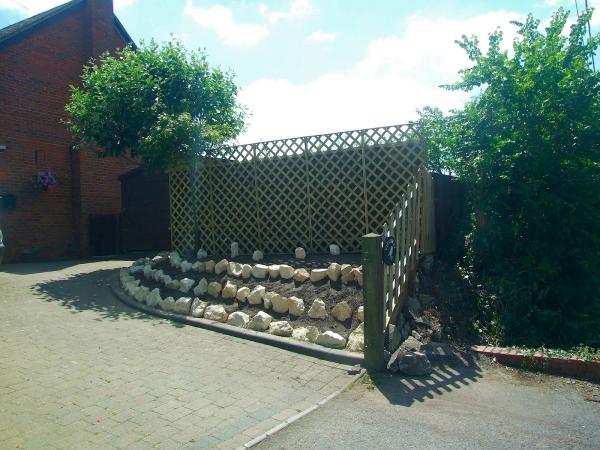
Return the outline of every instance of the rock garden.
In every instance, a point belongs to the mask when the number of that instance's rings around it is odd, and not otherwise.
[[[341,255],[338,247],[332,244],[329,255],[308,256],[304,249],[297,248],[293,256],[270,255],[266,257],[258,250],[250,257],[239,256],[235,242],[228,257],[210,257],[200,248],[193,261],[185,260],[178,252],[162,253],[152,258],[140,258],[127,270],[121,272],[120,280],[123,290],[137,301],[170,312],[214,321],[333,348],[362,352],[364,347],[363,326],[362,270],[357,264],[360,255]]]

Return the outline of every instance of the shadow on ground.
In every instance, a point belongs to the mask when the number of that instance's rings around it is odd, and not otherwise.
[[[473,355],[465,354],[448,361],[442,361],[432,362],[433,372],[429,377],[408,377],[387,372],[368,374],[373,387],[379,390],[388,400],[392,405],[409,406],[416,402],[423,402],[456,390],[466,387],[482,378],[484,372]]]
[[[85,273],[79,273],[65,279],[55,280],[39,283],[31,287],[32,293],[45,301],[55,302],[75,313],[90,311],[96,312],[98,316],[95,320],[153,319],[159,322],[169,323],[176,327],[181,327],[185,325],[176,322],[159,319],[125,305],[116,298],[110,289],[110,285],[118,279],[118,269],[104,269]]]

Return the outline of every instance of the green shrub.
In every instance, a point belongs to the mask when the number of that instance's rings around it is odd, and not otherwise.
[[[566,36],[562,33],[569,15],[561,9],[554,15],[550,24],[543,32],[539,31],[539,22],[530,15],[524,23],[518,23],[519,37],[515,39],[510,53],[501,50],[502,32],[496,31],[489,35],[489,51],[483,53],[476,38],[463,37],[459,44],[467,53],[474,66],[461,71],[461,80],[448,88],[469,91],[478,90],[478,94],[461,109],[446,117],[429,108],[422,113],[435,164],[457,175],[467,186],[472,215],[467,260],[479,287],[479,306],[496,336],[505,343],[530,345],[571,346],[581,343],[600,347],[600,76],[590,68],[590,60],[600,41],[600,37],[585,38],[591,11],[581,16]]]

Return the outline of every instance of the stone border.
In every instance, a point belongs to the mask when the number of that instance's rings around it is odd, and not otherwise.
[[[245,450],[254,447],[269,437],[275,434],[288,426],[298,420],[319,408],[338,396],[340,394],[347,389],[361,377],[366,371],[365,369],[361,369],[357,374],[353,376],[347,384],[337,391],[331,394],[322,400],[312,405],[311,406],[286,420],[282,423],[253,439],[249,441],[236,450]]]
[[[506,365],[523,369],[527,369],[560,375],[585,379],[597,382],[600,382],[600,362],[592,361],[586,361],[578,357],[566,358],[554,357],[546,355],[541,352],[536,352],[530,355],[516,349],[487,346],[471,346],[473,352],[493,357],[499,362]]]
[[[196,318],[152,308],[146,305],[132,299],[122,291],[117,282],[113,282],[110,286],[113,293],[117,298],[127,305],[133,308],[147,313],[156,316],[198,327],[254,341],[303,354],[339,363],[352,365],[363,364],[363,354],[328,348],[319,345],[298,341],[291,338],[286,338],[232,326],[227,324],[216,322],[201,318]]]

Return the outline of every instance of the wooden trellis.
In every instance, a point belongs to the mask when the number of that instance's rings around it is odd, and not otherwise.
[[[408,181],[426,161],[426,151],[414,124],[408,124],[287,139],[243,145],[224,147],[216,157],[199,159],[191,170],[171,174],[172,246],[179,251],[203,247],[213,254],[228,254],[231,241],[239,242],[241,254],[251,254],[256,248],[271,253],[291,253],[296,246],[302,246],[313,252],[327,252],[329,243],[337,243],[346,252],[360,251],[360,239],[363,234],[381,229],[389,213],[400,200]]]

